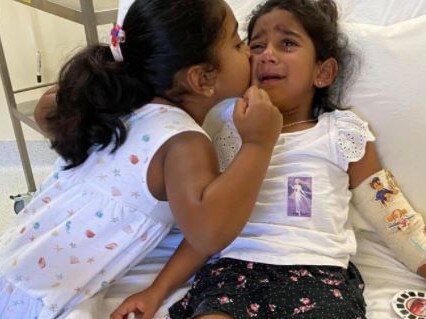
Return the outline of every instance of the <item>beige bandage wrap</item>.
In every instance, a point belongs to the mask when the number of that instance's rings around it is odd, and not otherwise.
[[[389,170],[381,170],[365,180],[358,186],[352,190],[352,202],[363,217],[370,222],[389,247],[392,249],[398,259],[406,265],[412,271],[417,272],[418,268],[426,263],[426,243],[425,224],[421,215],[414,210],[401,192]]]

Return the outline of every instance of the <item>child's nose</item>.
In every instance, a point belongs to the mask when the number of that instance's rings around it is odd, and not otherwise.
[[[262,53],[261,57],[261,61],[265,63],[267,62],[271,62],[273,63],[277,62],[277,59],[276,52],[273,46],[272,45],[268,45]]]

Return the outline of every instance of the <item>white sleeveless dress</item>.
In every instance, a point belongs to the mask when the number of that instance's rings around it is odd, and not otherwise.
[[[105,288],[154,249],[175,224],[168,202],[157,201],[149,191],[146,183],[148,167],[156,151],[170,138],[182,132],[193,131],[205,134],[201,127],[187,114],[179,108],[156,104],[147,104],[124,120],[129,131],[126,141],[114,154],[110,152],[111,148],[93,151],[83,164],[70,170],[61,169],[67,163],[59,159],[54,170],[41,187],[38,193],[17,218],[16,224],[0,237],[0,318],[38,319],[63,318],[71,308]]]

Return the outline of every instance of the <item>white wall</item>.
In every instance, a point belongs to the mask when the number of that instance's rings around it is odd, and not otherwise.
[[[36,78],[36,50],[40,51],[42,55],[42,72],[43,82],[51,82],[55,81],[60,66],[73,51],[86,44],[83,26],[35,9],[11,0],[0,0],[0,33],[14,89],[22,88],[37,85]],[[0,91],[0,136],[0,140],[14,140],[14,135],[2,85]],[[23,124],[25,137],[29,140],[41,140],[42,136]],[[18,101],[39,97],[44,89],[25,94],[21,94],[17,96]],[[99,37],[101,41],[106,41],[110,26],[99,26]]]

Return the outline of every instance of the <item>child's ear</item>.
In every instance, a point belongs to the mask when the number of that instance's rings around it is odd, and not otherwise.
[[[328,58],[327,60],[318,62],[318,72],[314,81],[314,85],[318,88],[322,88],[330,86],[333,82],[337,74],[338,69],[338,65],[337,61],[333,58]]]
[[[205,65],[194,65],[189,68],[187,72],[187,81],[190,87],[194,92],[204,96],[209,97],[213,96],[215,92],[215,87],[216,81],[217,71]]]

